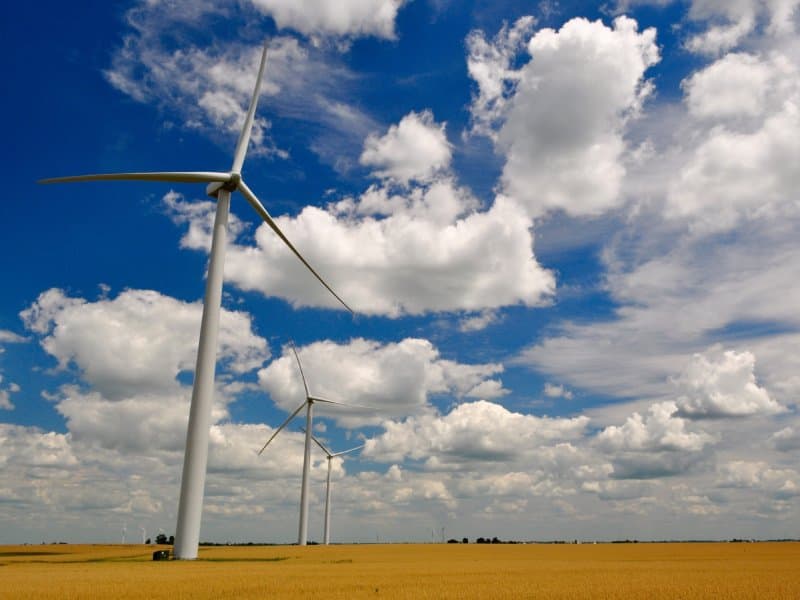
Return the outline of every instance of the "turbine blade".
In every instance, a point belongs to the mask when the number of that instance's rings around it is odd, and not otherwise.
[[[153,181],[183,183],[210,183],[214,182],[227,183],[231,178],[230,173],[212,172],[135,172],[131,173],[92,174],[84,175],[41,179],[37,183],[44,184],[91,181],[107,181],[128,180]]]
[[[305,390],[305,395],[307,399],[309,396],[309,391],[303,370],[302,365],[297,352],[294,343],[290,338],[290,344],[298,365]]]
[[[268,46],[267,42],[265,42],[262,52],[260,65],[253,93],[243,127],[239,137],[235,151],[233,164],[231,170],[233,173],[240,173],[249,144],[256,109],[260,92],[261,84],[267,58]]]
[[[347,450],[332,454],[331,458],[340,456],[353,452],[362,448],[364,448],[365,444],[362,444],[358,446]]]
[[[379,410],[378,408],[369,406],[346,403],[338,401],[335,401],[316,396],[309,396],[308,398],[314,402],[318,402],[323,403],[332,404],[349,408],[373,410],[374,411]]]
[[[311,436],[313,441],[323,450],[328,457],[331,457],[332,455],[331,451],[319,440],[312,434]]]
[[[328,448],[326,448],[312,433],[311,437],[312,439],[326,454],[329,458],[334,455],[332,455]],[[306,430],[305,428],[301,427],[300,426],[299,430],[305,434]]]
[[[304,401],[285,421],[281,424],[267,441],[258,453],[259,457],[266,448],[271,442],[286,426],[305,406],[306,402]]]
[[[295,255],[311,272],[324,287],[352,314],[356,313],[343,301],[303,257],[283,233],[259,200],[242,179],[238,184],[237,188],[248,201],[254,209]]]

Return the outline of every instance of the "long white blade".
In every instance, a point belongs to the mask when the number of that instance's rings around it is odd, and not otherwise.
[[[311,437],[314,442],[322,449],[329,458],[333,456],[333,455],[329,449],[319,440],[312,434]],[[305,428],[301,428],[302,431],[305,432]]]
[[[375,407],[340,402],[331,400],[316,396],[309,395],[308,399],[314,402],[324,403],[328,404],[332,404],[349,408],[360,409],[373,410],[371,411],[380,410]]]
[[[347,450],[332,454],[331,458],[340,456],[353,452],[362,448],[364,448],[365,444],[363,444],[356,447]]]
[[[300,371],[301,376],[305,391],[306,398],[310,397],[309,396],[309,391],[303,370],[302,365],[297,352],[294,344],[292,340],[290,340],[290,344]]]
[[[170,182],[181,183],[209,183],[216,182],[225,183],[231,180],[230,173],[214,172],[134,172],[132,173],[90,174],[85,175],[50,178],[39,180],[38,183],[45,184],[90,181],[106,181],[129,180]]]
[[[265,42],[262,53],[260,65],[256,81],[254,90],[248,110],[242,130],[239,137],[235,151],[233,164],[231,170],[235,173],[240,173],[245,157],[249,143],[261,86],[262,79],[266,64],[268,47],[267,42]]]
[[[283,233],[263,205],[242,179],[238,184],[237,188],[248,201],[254,209],[268,225],[289,248],[295,255],[311,272],[326,289],[352,314],[356,313],[343,301],[303,257]]]
[[[270,443],[286,426],[306,405],[305,400],[280,426],[267,441],[258,453],[260,456],[266,448]]]

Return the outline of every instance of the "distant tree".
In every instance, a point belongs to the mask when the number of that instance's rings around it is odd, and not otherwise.
[[[147,538],[145,542],[145,545],[150,545],[151,543],[151,539],[149,538]]]
[[[156,538],[156,544],[162,545],[163,544],[167,544],[167,536],[163,533],[159,533]]]
[[[462,540],[463,545],[464,544],[468,544],[469,543],[469,539],[466,537],[465,536]]]
[[[174,545],[174,535],[170,535],[168,539],[168,542],[170,545]]]
[[[493,544],[497,544],[502,543],[500,539],[499,541],[499,538],[495,536],[495,537],[492,538],[491,543]]]
[[[454,539],[450,539],[446,542],[449,544],[455,544],[459,543],[458,540]]]
[[[476,540],[476,543],[479,544],[483,544],[490,543],[490,540],[482,537],[478,537]]]

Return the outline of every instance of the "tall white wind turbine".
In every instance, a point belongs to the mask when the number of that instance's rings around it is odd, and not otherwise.
[[[290,343],[299,368],[305,392],[305,400],[275,431],[258,453],[260,456],[272,441],[305,406],[306,410],[306,419],[303,469],[302,476],[300,513],[298,537],[298,545],[303,546],[307,544],[308,521],[308,509],[309,497],[308,493],[309,483],[310,455],[312,437],[313,413],[313,404],[318,403],[332,404],[352,408],[370,408],[335,401],[311,395],[306,381],[298,354],[293,343]]]
[[[263,205],[242,178],[241,171],[248,147],[267,57],[267,44],[265,43],[254,90],[240,135],[238,139],[231,168],[229,172],[161,172],[98,174],[44,179],[40,183],[122,180],[155,181],[175,183],[207,183],[206,193],[217,200],[208,269],[185,451],[174,550],[175,559],[197,559],[208,452],[209,434],[214,387],[219,320],[223,279],[224,260],[231,193],[237,191],[242,194],[255,211],[327,290],[349,311],[353,312],[312,267],[286,237]]]
[[[324,518],[324,545],[330,545],[330,522],[331,488],[331,481],[332,459],[351,453],[364,447],[364,444],[351,448],[347,450],[335,453],[331,452],[327,447],[312,434],[312,440],[325,452],[328,463],[326,485],[326,496]]]

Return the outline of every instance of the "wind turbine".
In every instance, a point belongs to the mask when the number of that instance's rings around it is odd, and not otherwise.
[[[326,491],[326,497],[324,519],[324,544],[329,546],[330,540],[330,510],[331,488],[331,481],[332,459],[338,457],[351,453],[364,447],[364,444],[337,453],[333,453],[312,434],[312,439],[326,454],[328,466],[327,470]]]
[[[303,469],[302,476],[300,513],[298,539],[298,545],[303,546],[307,544],[308,518],[308,505],[309,499],[308,495],[311,442],[312,438],[313,408],[314,403],[323,403],[343,406],[351,408],[370,408],[335,401],[311,395],[307,384],[299,357],[294,344],[290,342],[301,376],[305,392],[305,400],[275,431],[258,453],[259,457],[272,441],[305,406],[306,410],[306,419]]]
[[[121,544],[125,545],[126,540],[127,526],[126,522],[124,522],[122,528],[122,537]]]
[[[97,174],[44,179],[40,183],[122,180],[151,181],[182,183],[207,183],[206,193],[217,200],[199,340],[182,475],[174,551],[176,559],[197,559],[208,452],[209,436],[213,398],[218,334],[229,209],[232,192],[239,191],[256,212],[316,278],[349,312],[354,313],[348,306],[310,265],[288,239],[259,200],[242,179],[241,171],[249,142],[267,56],[267,44],[265,43],[254,90],[234,154],[233,163],[229,172],[164,172]]]

